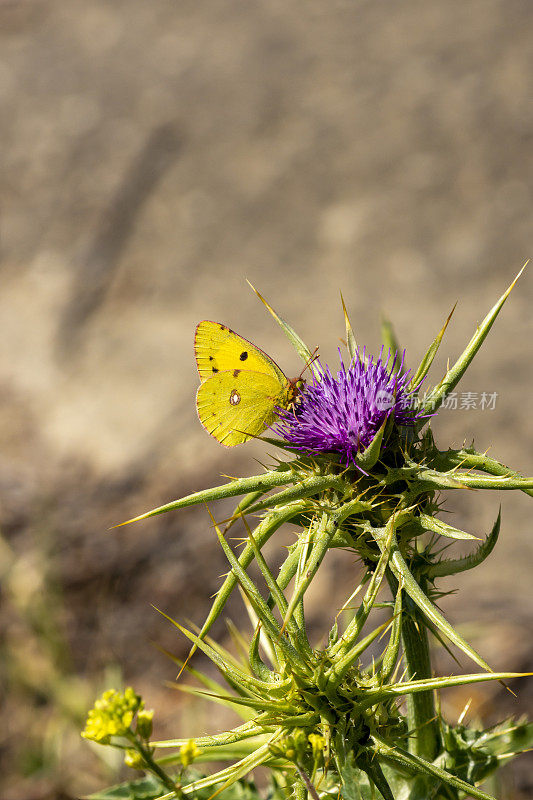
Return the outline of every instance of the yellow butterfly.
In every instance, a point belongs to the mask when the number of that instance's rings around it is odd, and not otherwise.
[[[196,400],[198,416],[205,429],[224,446],[236,446],[260,434],[275,421],[277,405],[288,409],[298,392],[296,381],[290,381],[278,366],[267,354],[223,324],[205,320],[197,325],[195,337],[195,352],[198,370],[202,382],[198,390]]]

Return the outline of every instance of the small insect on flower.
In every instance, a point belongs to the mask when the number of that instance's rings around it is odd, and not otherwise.
[[[298,404],[291,410],[279,408],[280,423],[273,429],[292,446],[307,452],[327,452],[338,453],[347,465],[355,460],[357,454],[369,446],[385,420],[392,416],[398,425],[412,425],[422,414],[414,405],[413,400],[416,389],[408,389],[411,370],[404,371],[405,351],[398,366],[396,354],[393,359],[389,351],[387,359],[383,361],[383,347],[378,358],[366,358],[365,349],[346,368],[341,359],[341,367],[335,378],[326,364],[312,383],[307,385],[300,395]]]
[[[263,351],[221,323],[203,321],[196,327],[195,342],[195,352],[198,370],[202,382],[198,390],[196,403],[199,419],[206,430],[224,446],[236,446],[260,434],[275,421],[278,407],[289,409],[297,394],[299,381],[292,381],[287,378],[277,364]]]

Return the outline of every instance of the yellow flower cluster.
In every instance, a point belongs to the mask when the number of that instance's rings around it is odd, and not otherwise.
[[[85,728],[81,735],[85,738],[103,744],[108,744],[112,736],[124,736],[129,732],[135,713],[145,707],[141,697],[134,692],[133,688],[129,687],[122,694],[114,690],[106,691],[89,712]]]

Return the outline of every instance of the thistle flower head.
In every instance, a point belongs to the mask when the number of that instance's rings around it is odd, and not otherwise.
[[[279,421],[275,429],[290,445],[306,452],[330,452],[339,453],[346,464],[355,461],[356,455],[368,447],[385,420],[392,417],[398,425],[412,425],[423,413],[412,406],[414,390],[408,388],[411,370],[404,371],[405,350],[399,364],[397,354],[392,359],[390,351],[385,361],[382,347],[379,356],[367,358],[365,350],[346,367],[341,360],[341,368],[335,377],[327,365],[321,369],[320,374],[302,391],[298,405],[292,410],[279,409]]]

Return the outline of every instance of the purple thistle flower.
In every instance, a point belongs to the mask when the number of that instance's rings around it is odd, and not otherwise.
[[[366,361],[365,351],[346,368],[341,358],[341,367],[335,378],[328,367],[320,367],[321,374],[303,389],[299,397],[299,402],[292,410],[278,409],[279,421],[274,429],[280,435],[292,446],[306,452],[332,452],[340,454],[345,464],[355,461],[356,455],[367,448],[386,419],[392,415],[398,425],[411,425],[423,415],[413,404],[413,395],[419,387],[410,390],[406,387],[410,379],[411,369],[403,373],[405,350],[396,373],[397,355],[391,360],[390,350],[387,359],[383,362],[383,346],[375,362],[372,356]]]

